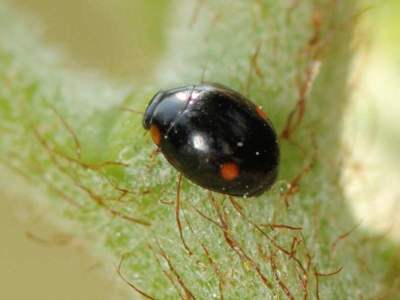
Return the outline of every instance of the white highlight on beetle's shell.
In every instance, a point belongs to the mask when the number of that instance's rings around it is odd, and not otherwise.
[[[191,94],[191,99],[194,100],[195,100],[199,97],[200,93],[201,92],[195,91],[194,90]]]
[[[259,153],[261,152],[257,151],[255,152],[256,156],[259,156],[261,154]]]
[[[185,92],[179,92],[175,94],[176,98],[181,101],[187,101],[188,99],[192,101],[192,100],[196,100],[200,95],[201,93],[198,91],[191,91],[189,94],[186,90]]]
[[[238,142],[237,145],[239,147],[243,147],[244,143],[242,142]]]
[[[188,96],[187,92],[179,92],[175,95],[176,97],[176,98],[182,101],[186,101],[188,97]]]
[[[191,136],[191,141],[193,145],[194,148],[200,151],[206,151],[208,150],[208,146],[205,139],[201,134],[196,133]]]

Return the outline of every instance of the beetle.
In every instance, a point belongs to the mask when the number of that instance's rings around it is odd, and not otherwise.
[[[261,108],[237,92],[220,84],[212,83],[206,83],[197,85],[189,85],[158,92],[150,101],[144,114],[143,127],[150,132],[153,141],[163,154],[167,161],[191,181],[205,189],[233,196],[246,197],[257,196],[269,189],[277,178],[280,152],[277,135],[270,121]]]

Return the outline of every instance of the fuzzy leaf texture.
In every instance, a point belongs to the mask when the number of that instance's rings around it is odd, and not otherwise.
[[[27,181],[61,219],[72,220],[79,225],[77,235],[92,237],[92,248],[101,249],[117,262],[123,257],[121,271],[133,290],[132,298],[157,299],[356,299],[380,293],[379,272],[365,272],[365,265],[374,259],[368,254],[371,248],[364,236],[356,233],[346,240],[346,234],[356,226],[348,209],[339,182],[342,154],[340,140],[341,120],[348,96],[347,77],[351,60],[351,37],[357,11],[354,1],[321,0],[295,1],[258,0],[236,1],[210,1],[179,1],[171,14],[175,21],[169,33],[169,48],[154,78],[152,86],[119,85],[75,71],[64,70],[61,57],[45,46],[29,21],[22,22],[17,13],[4,4],[0,4],[0,144],[1,162]],[[257,198],[233,199],[206,191],[183,179],[178,208],[176,199],[178,174],[161,155],[154,155],[154,145],[141,127],[141,116],[121,109],[123,107],[142,111],[154,93],[162,89],[203,81],[219,82],[239,91],[264,108],[280,135],[281,161],[279,180],[270,191]],[[379,268],[379,264],[371,264],[370,269]]]

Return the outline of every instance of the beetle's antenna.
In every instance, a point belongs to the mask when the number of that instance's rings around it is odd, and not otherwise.
[[[189,27],[189,28],[193,28],[196,23],[198,19],[199,14],[202,8],[206,1],[207,0],[197,0],[197,2],[194,8],[190,22]]]
[[[201,76],[201,81],[200,79],[201,84],[204,84],[205,82],[205,77],[208,67],[208,62],[206,62],[203,67],[202,73]]]
[[[136,110],[131,108],[123,107],[119,107],[118,110],[132,113],[139,114],[143,116],[144,114],[144,112]]]

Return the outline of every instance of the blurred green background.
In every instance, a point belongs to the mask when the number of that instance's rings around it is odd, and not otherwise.
[[[343,181],[350,204],[354,209],[354,215],[370,230],[384,232],[390,228],[389,237],[400,242],[400,222],[397,217],[400,212],[400,176],[398,154],[400,150],[400,17],[400,0],[366,2],[365,7],[369,8],[361,17],[361,22],[354,41],[357,52],[352,79],[352,100],[349,105],[343,136],[343,140],[349,151],[345,166]],[[103,73],[107,77],[141,83],[148,81],[161,58],[166,42],[165,34],[169,18],[174,16],[167,11],[173,1],[156,0],[12,0],[16,7],[40,19],[44,36],[49,45],[66,55],[66,67],[83,69]],[[16,181],[11,188],[6,172],[0,172],[0,197],[9,201],[0,201],[0,233],[4,247],[0,247],[0,280],[1,284],[0,299],[107,299],[122,299],[127,296],[111,284],[111,279],[116,276],[112,265],[106,265],[85,253],[85,249],[76,241],[68,239],[59,241],[61,235],[66,235],[40,213],[34,202],[28,208],[25,200],[30,197],[29,191],[20,191]],[[48,239],[50,243],[43,243],[27,237],[27,232],[33,232],[41,239]]]
[[[11,0],[16,6],[34,14],[40,18],[43,25],[44,35],[49,43],[66,53],[68,58],[67,65],[74,67],[96,69],[117,78],[133,78],[137,80],[145,80],[149,78],[153,70],[158,63],[165,44],[165,30],[168,25],[168,11],[171,1],[167,0],[68,0]]]
[[[357,52],[352,75],[350,81],[352,96],[347,114],[343,139],[348,152],[348,159],[343,178],[345,190],[356,217],[361,223],[371,231],[384,232],[393,240],[400,243],[400,220],[398,216],[400,212],[400,172],[399,168],[400,136],[400,1],[394,0],[366,2],[366,8],[355,37],[354,42]]]

